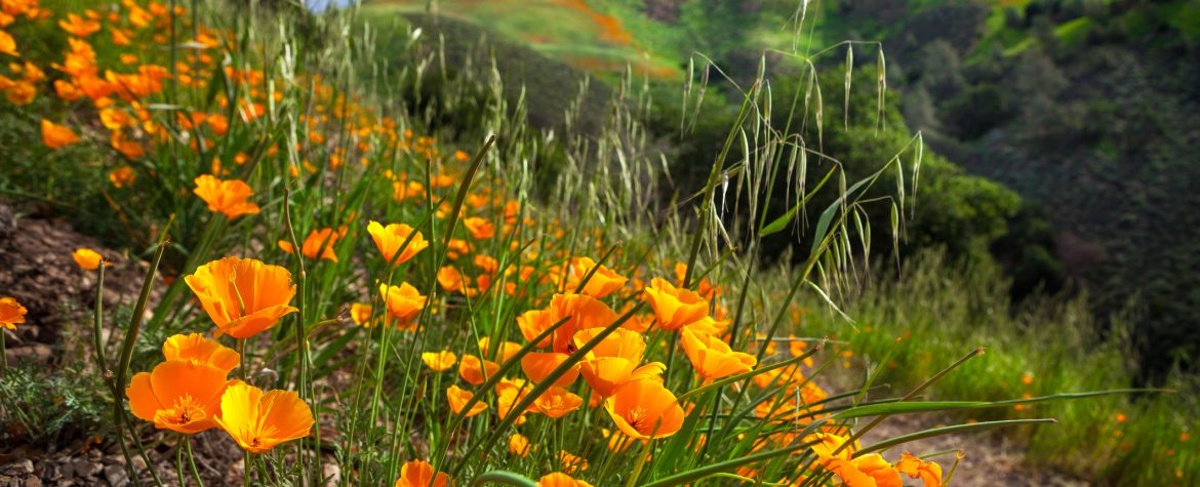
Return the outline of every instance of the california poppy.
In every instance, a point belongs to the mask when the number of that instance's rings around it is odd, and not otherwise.
[[[210,211],[222,213],[230,220],[246,214],[257,214],[260,210],[256,204],[246,200],[254,193],[248,184],[240,180],[227,180],[223,181],[210,174],[204,174],[194,180],[196,187],[193,192],[206,202]]]
[[[283,267],[265,264],[255,259],[230,256],[200,266],[193,275],[186,276],[185,281],[200,301],[202,306],[218,328],[215,334],[217,338],[226,333],[238,339],[248,338],[275,325],[284,316],[299,310],[289,305],[296,291],[289,271]]]
[[[436,352],[425,352],[421,354],[422,361],[432,370],[436,372],[442,372],[451,368],[457,361],[456,355],[452,352],[444,350]]]
[[[78,248],[72,252],[72,258],[81,269],[89,271],[96,270],[100,266],[103,261],[103,256],[94,250],[87,248]]]
[[[555,294],[551,301],[548,327],[564,319],[565,323],[552,334],[552,347],[555,352],[562,353],[573,353],[577,346],[572,340],[577,330],[606,327],[616,321],[618,316],[610,307],[597,299],[587,295],[577,294]]]
[[[25,316],[28,310],[20,304],[15,298],[9,297],[4,297],[0,299],[0,326],[12,330],[16,329],[15,325],[25,323]]]
[[[136,173],[131,166],[121,166],[113,170],[108,174],[108,178],[113,187],[118,189],[126,187],[132,186],[136,180]]]
[[[418,315],[425,306],[427,299],[412,285],[405,282],[398,286],[389,286],[385,284],[380,284],[380,292],[388,310],[388,314],[397,321],[397,326],[405,327]]]
[[[501,419],[507,418],[517,404],[521,402],[532,388],[524,380],[518,379],[503,379],[495,386],[497,413]],[[525,410],[519,412],[514,424],[523,424],[525,421],[524,414]]]
[[[707,315],[709,305],[708,301],[692,290],[677,288],[666,280],[655,277],[644,291],[655,313],[659,326],[666,330],[672,331],[701,319]]]
[[[224,346],[214,340],[209,339],[198,333],[187,334],[178,334],[170,337],[163,343],[162,350],[165,360],[170,361],[187,361],[214,366],[228,374],[240,364],[240,354],[232,349]]]
[[[562,266],[562,270],[553,273],[552,275],[561,290],[565,292],[577,292],[597,298],[602,298],[621,288],[628,280],[605,266],[597,264],[593,259],[586,257],[577,257]],[[580,283],[584,283],[581,289]]]
[[[151,372],[142,372],[134,375],[126,391],[131,412],[138,418],[152,422],[160,429],[168,429],[187,434],[193,434],[216,426],[214,419],[219,412],[222,394],[226,388],[227,372],[211,365],[186,361],[169,361],[158,364]]]
[[[401,475],[396,482],[395,487],[445,487],[450,484],[450,478],[444,473],[435,471],[430,463],[419,460],[414,460],[406,463],[401,467]]]
[[[895,466],[898,471],[914,479],[921,478],[925,487],[941,487],[942,483],[942,469],[940,465],[935,462],[925,461],[907,452],[902,454],[900,461]]]
[[[720,338],[703,333],[697,333],[688,326],[684,326],[681,331],[682,341],[685,352],[698,373],[707,380],[712,380],[730,376],[750,371],[757,362],[756,358],[752,355],[741,352],[735,352]]]
[[[99,22],[85,19],[74,13],[68,13],[68,19],[57,22],[61,28],[68,33],[73,36],[81,38],[87,37],[100,30],[101,26]]]
[[[553,472],[540,478],[537,484],[538,487],[592,487],[591,484],[584,481],[574,479],[568,474],[561,472]]]
[[[523,457],[527,456],[531,449],[530,440],[526,437],[518,433],[514,433],[509,437],[508,448],[510,453]]]
[[[902,480],[898,471],[877,453],[871,453],[848,460],[837,457],[829,458],[822,461],[822,465],[840,478],[845,487],[903,487]]]
[[[311,408],[293,391],[274,390],[267,392],[243,382],[234,380],[230,384],[220,399],[220,413],[214,420],[224,430],[247,452],[258,454],[265,453],[281,443],[308,436],[314,424]]]
[[[371,317],[373,308],[370,304],[364,303],[356,303],[351,303],[350,310],[350,315],[355,324],[359,325],[363,325],[367,324]]]
[[[849,460],[852,454],[859,449],[860,445],[857,441],[844,447],[843,446],[850,438],[831,433],[814,433],[805,437],[803,441],[810,444],[811,450],[817,455],[819,459],[838,458]]]
[[[646,345],[643,337],[635,332],[619,328],[599,342],[585,357],[580,363],[580,372],[591,387],[604,398],[610,396],[617,387],[628,381],[640,362]],[[578,331],[574,337],[575,348],[579,348],[595,338],[604,329],[592,328]]]
[[[466,405],[473,397],[472,393],[455,385],[451,385],[446,392],[448,402],[452,411],[456,414],[463,415],[464,418],[471,417],[481,413],[487,409],[487,404],[481,401],[477,402],[466,412],[463,411]]]
[[[489,360],[482,360],[478,357],[474,355],[465,355],[461,357],[459,365],[459,373],[461,377],[469,383],[477,386],[482,384],[490,377],[494,376],[499,369],[501,365]]]
[[[479,240],[488,239],[494,236],[495,232],[494,226],[491,221],[480,217],[467,217],[462,220],[464,226],[473,238]]]
[[[551,418],[557,419],[579,408],[583,403],[583,399],[577,395],[570,392],[563,388],[552,386],[535,399],[533,406],[534,410]]]
[[[315,259],[319,257],[334,262],[339,262],[333,247],[339,236],[337,232],[331,228],[313,229],[308,235],[302,244],[301,252],[306,258]],[[295,253],[292,244],[286,240],[279,240],[278,244],[281,249],[290,254]]]
[[[15,40],[11,35],[0,29],[0,52],[11,56],[20,57]]]
[[[569,358],[569,354],[555,353],[530,352],[521,358],[521,367],[526,376],[535,383],[540,383],[556,368]],[[579,374],[579,367],[577,363],[565,372],[553,385],[560,387],[566,387],[574,383]]]
[[[59,125],[42,118],[41,123],[42,138],[45,146],[52,149],[56,149],[75,144],[79,142],[80,138],[69,128],[63,125]]]
[[[685,414],[674,395],[659,382],[644,379],[627,382],[616,389],[611,397],[607,398],[604,403],[605,408],[622,433],[632,438],[643,439],[660,438],[673,435],[681,428]]]
[[[568,473],[573,474],[577,472],[587,470],[589,467],[588,461],[584,458],[576,455],[564,450],[560,450],[558,458],[562,466],[562,470]]]
[[[429,246],[428,242],[424,239],[422,234],[406,224],[390,224],[385,227],[376,221],[370,221],[368,225],[368,232],[385,260],[390,263],[401,264],[412,258],[415,254]],[[409,239],[410,235],[412,236],[407,245],[401,248],[405,241]]]

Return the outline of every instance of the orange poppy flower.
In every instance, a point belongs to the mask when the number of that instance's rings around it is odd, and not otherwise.
[[[526,395],[531,389],[524,380],[518,379],[503,379],[496,385],[495,390],[497,397],[496,401],[497,413],[502,420],[514,411],[511,410],[520,402],[524,399]],[[525,421],[524,415],[526,411],[521,411],[514,424],[523,424]]]
[[[495,230],[494,226],[490,220],[480,217],[467,217],[461,221],[473,239],[480,240],[492,238],[495,234]]]
[[[144,156],[146,151],[145,147],[141,143],[136,140],[130,139],[125,136],[123,131],[112,131],[110,139],[110,146],[129,160],[137,160]],[[257,210],[257,206],[253,207]]]
[[[444,266],[437,272],[437,280],[440,286],[448,292],[459,292],[469,297],[474,297],[478,292],[470,288],[470,284],[459,270],[452,266]]]
[[[508,341],[501,341],[497,347],[496,352],[492,358],[502,364],[508,361],[519,352],[522,347],[519,343]],[[489,353],[491,349],[491,344],[490,337],[484,336],[478,340],[477,344],[480,350]]]
[[[696,293],[690,290],[677,288],[669,282],[660,278],[653,278],[650,284],[644,291],[655,313],[659,326],[666,330],[671,331],[700,320],[708,314],[709,302]]]
[[[218,328],[214,335],[219,338],[224,333],[239,339],[247,338],[273,326],[285,315],[299,310],[289,305],[296,291],[288,270],[279,266],[265,264],[255,259],[243,259],[231,256],[207,263],[199,267],[194,274],[185,277],[185,282],[197,296],[206,312]]]
[[[579,292],[597,298],[602,298],[623,287],[628,279],[587,257],[578,257],[571,260],[568,264],[564,265],[562,270],[551,274],[560,290],[567,292]],[[585,277],[589,277],[585,285],[579,290],[579,286]]]
[[[333,247],[339,236],[332,228],[323,228],[321,229],[315,229],[310,232],[302,244],[301,254],[310,259],[315,259],[319,256],[323,259],[329,260],[333,262],[339,262]],[[278,240],[278,245],[282,250],[290,254],[294,254],[294,249],[290,241],[282,240]]]
[[[477,386],[483,384],[487,378],[493,377],[499,369],[501,365],[489,360],[482,360],[478,357],[473,355],[463,355],[459,363],[459,373],[461,377],[469,383]]]
[[[557,329],[552,336],[552,347],[555,352],[562,353],[573,353],[577,346],[572,340],[577,330],[606,327],[616,321],[618,317],[616,313],[604,303],[588,295],[576,294],[557,294],[551,299],[549,327],[566,317],[566,323]]]
[[[19,57],[20,55],[17,49],[16,41],[11,35],[0,29],[0,53],[11,55],[9,56]]]
[[[942,483],[942,469],[940,465],[935,462],[924,461],[910,453],[905,452],[901,456],[900,461],[896,463],[895,467],[899,472],[908,476],[913,479],[921,478],[925,487],[941,487]]]
[[[535,383],[540,383],[556,368],[569,358],[569,354],[535,352],[531,352],[521,358],[521,367],[526,376]],[[575,382],[579,374],[579,367],[577,363],[553,384],[558,387],[567,387]]]
[[[308,436],[314,424],[311,408],[293,391],[274,390],[267,392],[235,379],[230,384],[220,399],[220,413],[215,419],[216,423],[232,437],[246,452],[258,454],[265,453],[281,443]]]
[[[432,370],[436,372],[442,372],[450,369],[457,361],[457,356],[452,352],[444,350],[437,352],[425,352],[421,354],[422,361]]]
[[[230,220],[246,214],[257,214],[260,210],[256,204],[246,201],[254,193],[248,184],[240,180],[229,180],[223,181],[212,175],[207,174],[197,177],[193,182],[197,185],[193,192],[206,202],[210,211],[222,213]]]
[[[385,284],[380,284],[380,292],[390,316],[397,320],[397,326],[405,327],[417,316],[426,305],[427,299],[412,285],[405,282],[398,286],[389,286]]]
[[[530,310],[525,312],[517,317],[517,321],[518,327],[527,341],[531,341],[539,335],[554,325],[557,322],[552,320],[553,314],[551,310]],[[546,337],[535,345],[540,348],[550,347],[552,341],[552,337]]]
[[[641,439],[661,438],[671,436],[681,428],[685,414],[682,407],[678,403],[675,396],[659,382],[652,380],[634,380],[626,383],[616,389],[613,395],[605,400],[604,405],[606,410],[623,434],[632,438]]]
[[[534,410],[551,418],[557,419],[579,408],[583,403],[583,399],[579,396],[570,392],[563,388],[553,386],[548,389],[540,396],[536,398],[533,404]]]
[[[419,460],[415,460],[405,463],[401,468],[401,476],[397,479],[395,487],[445,487],[450,485],[450,479],[445,473],[439,472],[435,472],[431,464],[427,462]]]
[[[118,189],[131,186],[135,183],[137,175],[133,168],[127,165],[116,168],[108,174],[108,178],[113,187]]]
[[[188,335],[178,334],[170,337],[163,343],[162,350],[165,360],[170,361],[184,361],[214,366],[227,374],[240,365],[240,354],[232,349],[224,346],[215,340],[211,340],[198,333],[193,333]]]
[[[591,387],[603,397],[609,397],[617,387],[628,381],[641,361],[645,346],[644,338],[640,334],[624,329],[619,328],[598,343],[580,363],[580,372]],[[573,339],[577,349],[596,337],[604,329],[592,328],[578,331]]]
[[[898,471],[877,453],[873,453],[854,458],[850,460],[835,457],[822,461],[822,465],[841,479],[845,487],[903,487],[902,480]]]
[[[360,325],[366,325],[371,317],[373,309],[371,305],[366,303],[356,303],[351,303],[350,310],[350,315],[355,324]]]
[[[58,96],[65,101],[71,102],[82,98],[84,95],[76,86],[69,82],[64,80],[55,80],[53,85]]]
[[[52,149],[56,149],[75,144],[79,142],[80,138],[69,128],[65,126],[56,124],[45,119],[41,119],[41,127],[43,142],[45,146]]]
[[[822,460],[833,458],[838,458],[846,460],[850,459],[852,454],[859,449],[860,445],[856,442],[838,451],[849,438],[831,433],[814,433],[805,437],[803,441],[806,443],[813,443],[810,447],[815,454]],[[836,456],[833,452],[837,452]]]
[[[451,410],[456,414],[462,415],[465,419],[479,414],[487,409],[487,404],[481,401],[475,403],[469,411],[463,412],[464,407],[473,397],[472,393],[455,385],[451,385],[447,390],[446,393]]]
[[[755,356],[745,353],[732,351],[728,344],[719,338],[708,334],[694,332],[690,326],[684,326],[681,331],[684,350],[694,367],[701,376],[708,380],[713,380],[750,371],[757,362]]]
[[[509,437],[508,448],[510,453],[522,457],[526,457],[531,450],[531,446],[528,438],[518,433],[514,433]]]
[[[131,412],[138,418],[155,423],[157,429],[168,429],[187,434],[192,434],[209,429],[217,425],[214,421],[220,410],[222,395],[226,388],[227,372],[211,365],[186,361],[169,361],[158,364],[151,372],[141,372],[133,376],[130,385],[126,390]]]
[[[60,20],[58,23],[63,30],[75,37],[84,38],[89,36],[100,30],[101,26],[99,22],[85,19],[74,13],[69,13],[67,20]]]
[[[100,266],[104,259],[102,255],[95,251],[89,248],[78,248],[72,252],[72,258],[81,269],[88,271],[96,270]]]
[[[16,329],[16,324],[21,324],[25,323],[25,316],[28,310],[20,304],[15,298],[9,297],[4,297],[0,299],[0,326],[12,330]]]
[[[588,461],[584,458],[573,454],[564,450],[561,450],[558,457],[563,471],[572,474],[589,469]]]
[[[22,80],[11,84],[6,90],[5,97],[10,103],[20,106],[29,104],[36,98],[37,92],[37,87],[32,83]],[[43,130],[43,138],[44,142],[53,140],[46,137],[45,130]],[[51,147],[48,142],[47,147],[56,148],[58,147]],[[77,137],[71,143],[78,141]],[[67,130],[72,137],[74,134]]]
[[[370,221],[368,225],[368,231],[384,259],[389,263],[402,264],[410,259],[417,253],[426,248],[429,244],[423,237],[422,233],[405,224],[390,224],[385,227],[376,221]],[[401,245],[412,235],[411,241],[401,250]],[[399,258],[395,257],[399,251]]]
[[[553,472],[540,478],[537,484],[538,487],[592,487],[591,484],[584,481],[574,479],[568,474],[560,472]]]

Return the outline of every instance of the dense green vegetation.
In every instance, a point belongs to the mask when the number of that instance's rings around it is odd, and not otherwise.
[[[679,75],[708,80],[702,111],[680,113],[679,81],[650,79],[656,111],[649,129],[668,142],[679,192],[687,192],[690,174],[701,178],[735,112],[739,96],[725,76],[745,87],[765,60],[776,92],[790,92],[789,80],[805,80],[806,66],[792,61],[810,59],[822,73],[824,102],[834,106],[842,103],[841,78],[847,49],[856,50],[853,65],[870,71],[877,62],[876,44],[838,45],[844,39],[881,42],[886,56],[887,101],[901,103],[904,121],[889,120],[878,140],[853,135],[865,129],[874,137],[874,79],[853,82],[853,110],[826,109],[824,126],[850,125],[845,136],[829,132],[829,142],[842,160],[874,161],[894,154],[901,138],[920,130],[931,162],[928,181],[966,197],[955,201],[926,200],[928,212],[911,218],[905,243],[912,247],[940,241],[956,253],[998,259],[1015,283],[1010,295],[1019,299],[1035,293],[1088,290],[1098,317],[1117,312],[1134,299],[1142,307],[1133,327],[1145,378],[1160,377],[1175,364],[1187,368],[1200,343],[1200,330],[1189,317],[1200,303],[1190,290],[1199,284],[1191,274],[1176,272],[1199,261],[1193,212],[1177,210],[1200,205],[1188,188],[1200,175],[1188,161],[1196,138],[1187,129],[1199,125],[1196,92],[1200,77],[1195,46],[1200,37],[1200,7],[1189,1],[1151,2],[1115,1],[946,2],[846,1],[813,2],[798,10],[795,2],[636,1],[594,2],[593,8],[619,21],[638,49],[679,66]],[[969,178],[936,176],[943,160],[1013,189],[1024,199],[1018,206],[983,204],[992,210],[971,209],[973,191],[999,196],[1000,187]],[[526,45],[550,58],[569,63],[573,38],[549,39],[550,50],[509,35],[503,27],[495,29],[506,54]],[[550,70],[537,69],[536,75],[516,78],[536,87]],[[788,27],[804,16],[810,28],[798,32]],[[485,27],[505,24],[510,16],[491,17]],[[679,137],[681,121],[686,119],[691,137]],[[931,215],[949,215],[950,221],[931,221]],[[602,66],[591,71],[611,80]],[[708,69],[709,58],[723,71]],[[407,2],[374,2],[387,7]],[[449,11],[455,2],[437,2]],[[478,38],[477,33],[449,37]]]

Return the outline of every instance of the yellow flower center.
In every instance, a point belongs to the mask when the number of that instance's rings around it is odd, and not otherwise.
[[[202,404],[199,404],[191,395],[185,395],[179,398],[171,408],[160,410],[156,413],[155,421],[161,423],[183,425],[206,418],[207,416]]]
[[[625,418],[629,425],[635,430],[644,434],[647,433],[644,429],[647,418],[647,411],[645,407],[641,406],[637,406],[631,409],[630,409]]]

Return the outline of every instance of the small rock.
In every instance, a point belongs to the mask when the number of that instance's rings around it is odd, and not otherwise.
[[[341,478],[340,471],[340,467],[335,463],[328,463],[323,466],[324,486],[335,486],[340,485]]]
[[[126,469],[123,465],[110,465],[104,469],[104,476],[111,486],[117,487],[124,486],[129,484],[129,478]]]
[[[23,484],[24,487],[41,487],[42,485],[41,479],[35,476],[31,476],[26,478]]]
[[[80,459],[72,462],[72,466],[77,477],[84,477],[82,478],[90,477],[100,472],[102,468],[101,464],[91,462],[91,461]]]
[[[24,460],[16,462],[12,471],[19,473],[32,474],[34,471],[34,466],[32,461],[28,459],[24,459]]]

